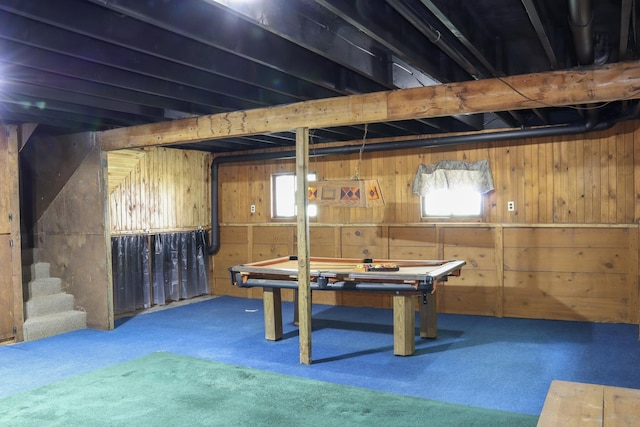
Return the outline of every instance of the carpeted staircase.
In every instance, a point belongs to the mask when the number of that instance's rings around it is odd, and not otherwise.
[[[50,264],[35,260],[28,266],[23,266],[24,310],[24,341],[31,341],[80,329],[86,328],[86,312],[75,309],[75,299],[73,295],[64,292],[60,278],[50,277]],[[23,252],[23,260],[30,257],[25,257]]]

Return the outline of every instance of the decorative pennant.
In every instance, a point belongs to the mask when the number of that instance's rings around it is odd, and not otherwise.
[[[365,207],[383,206],[384,202],[378,181],[376,180],[367,180],[351,179],[349,180],[325,180],[313,182],[313,186],[308,186],[308,195],[309,201],[320,206],[353,207]]]
[[[318,191],[317,187],[310,187],[312,186],[308,187],[308,197],[309,201],[316,201],[317,199],[317,195]]]

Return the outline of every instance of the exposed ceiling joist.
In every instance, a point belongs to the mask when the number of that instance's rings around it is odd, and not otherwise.
[[[533,0],[521,0],[524,6],[531,22],[547,56],[552,69],[555,70],[559,68],[559,66],[554,49],[547,30],[544,25],[544,21],[542,20],[539,12]]]
[[[33,137],[96,131],[267,108],[310,101],[491,78],[566,70],[640,59],[636,0],[523,0],[511,2],[488,0],[303,0],[238,2],[231,0],[64,0],[48,1],[0,0],[0,124],[37,123]],[[551,107],[541,103],[538,107],[369,122],[367,137],[379,139],[528,127],[574,125],[584,122],[584,113],[573,105]],[[296,142],[291,130],[236,136],[175,146],[218,153],[293,146]],[[363,124],[337,125],[332,121],[328,127],[313,129],[315,143],[346,142],[362,137]],[[635,108],[635,103],[615,99],[597,110],[602,119],[626,120],[625,112]],[[573,41],[571,24],[589,23],[580,30],[579,44]],[[582,54],[588,43],[595,54],[585,61]]]

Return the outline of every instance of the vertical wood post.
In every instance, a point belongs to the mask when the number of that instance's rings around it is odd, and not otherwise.
[[[311,302],[309,254],[310,250],[308,238],[309,234],[307,188],[308,190],[308,176],[309,128],[297,128],[296,133],[296,181],[297,187],[296,196],[297,218],[298,278],[298,300],[299,322],[300,356],[300,364],[311,364]]]
[[[502,226],[499,226],[494,229],[494,241],[496,265],[496,272],[497,284],[495,306],[495,317],[504,317],[504,238],[504,231]]]
[[[441,260],[445,259],[444,252],[444,228],[436,225],[436,236],[437,258]],[[440,296],[434,299],[434,301],[437,304],[435,308],[437,312],[446,312],[446,307],[445,303],[446,299],[446,286],[439,286],[436,291]]]
[[[109,205],[108,168],[108,164],[107,153],[103,151],[99,151],[100,160],[100,164],[102,168],[99,185],[101,192],[105,195],[103,209],[103,221],[104,225],[103,229],[105,242],[105,254],[106,258],[105,267],[106,303],[107,301],[106,314],[106,319],[99,321],[106,327],[107,331],[115,329],[115,313],[114,292],[112,284],[113,280],[112,254],[111,249],[111,232],[112,228],[111,223],[112,219]],[[91,134],[92,142],[97,149],[99,149],[95,132]]]
[[[629,228],[629,233],[630,243],[629,241],[630,253],[630,262],[628,299],[629,303],[628,314],[628,321],[631,323],[640,324],[640,314],[638,313],[640,301],[639,300],[640,285],[639,276],[639,264],[640,260],[639,251],[639,237],[640,229]]]
[[[11,265],[14,300],[14,306],[11,308],[14,314],[15,336],[15,341],[20,342],[24,340],[23,329],[24,320],[23,297],[22,274],[21,249],[20,206],[19,181],[19,152],[18,129],[16,126],[9,126],[4,129],[8,132],[8,155],[7,174],[9,178],[8,188],[10,193],[9,200],[9,211],[12,216],[10,227],[10,233],[13,244],[11,248]]]

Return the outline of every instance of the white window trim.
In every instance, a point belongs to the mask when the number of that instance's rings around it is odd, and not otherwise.
[[[421,219],[477,219],[482,218],[483,212],[483,196],[479,191],[459,189],[457,190],[438,190],[439,194],[429,193],[420,198]],[[429,209],[430,198],[431,202],[444,207],[440,209]],[[466,202],[475,202],[473,206],[465,206]]]
[[[297,183],[295,173],[278,173],[271,176],[271,196],[272,200],[271,207],[271,219],[281,220],[292,219],[297,216],[297,207],[295,201],[295,195]],[[289,190],[286,196],[278,195],[278,190],[276,187],[278,178],[285,176],[291,178],[291,185],[293,185],[293,191]],[[307,209],[307,213],[310,218],[315,218],[317,215],[317,205],[313,204],[308,204]],[[278,215],[279,206],[278,205],[278,197],[282,198],[279,200],[284,200],[284,203],[289,203],[289,206],[284,206],[282,210],[286,210],[289,215],[282,214]],[[316,181],[316,173],[311,172],[308,176],[308,181],[311,182]]]

